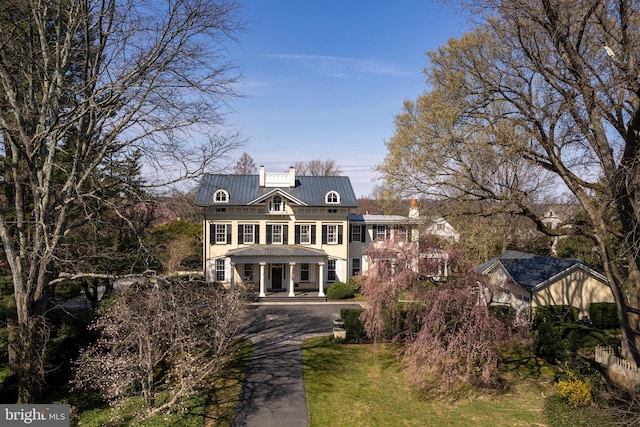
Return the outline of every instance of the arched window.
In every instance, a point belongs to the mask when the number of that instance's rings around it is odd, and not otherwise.
[[[326,203],[329,204],[339,204],[340,202],[340,198],[339,194],[335,191],[331,191],[326,194],[325,199]]]
[[[227,191],[222,189],[218,189],[214,194],[214,198],[213,199],[214,203],[228,203],[229,199],[229,195]]]

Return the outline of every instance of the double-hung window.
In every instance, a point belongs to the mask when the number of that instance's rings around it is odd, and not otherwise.
[[[337,244],[338,242],[338,226],[336,225],[327,225],[327,243],[330,244]]]
[[[300,280],[303,282],[308,282],[309,280],[309,264],[307,263],[302,263],[300,266]]]
[[[361,259],[359,258],[353,258],[352,261],[352,276],[355,276],[359,274],[361,270]]]
[[[383,240],[387,238],[387,226],[385,225],[376,225],[375,232],[375,238],[379,240]]]
[[[353,225],[351,229],[351,240],[354,242],[359,242],[361,241],[362,233],[362,226],[358,225]]]
[[[228,224],[215,224],[214,227],[214,243],[217,244],[225,244],[230,243],[228,240]]]
[[[249,283],[253,282],[254,278],[253,279],[254,273],[253,264],[244,264],[244,281],[248,283]]]
[[[255,225],[253,224],[246,224],[244,225],[243,226],[243,242],[246,244],[251,244],[255,243],[255,235],[254,231],[255,229]]]
[[[336,269],[336,260],[334,259],[329,259],[327,264],[328,280],[330,282],[334,282],[337,280]]]
[[[311,244],[311,225],[306,224],[302,224],[301,226],[300,224],[300,244]]]
[[[215,274],[216,282],[224,282],[225,280],[225,260],[223,259],[216,259],[215,264]]]
[[[283,226],[280,224],[275,224],[273,225],[272,226],[272,235],[271,233],[272,238],[271,242],[275,244],[279,244],[283,243]]]

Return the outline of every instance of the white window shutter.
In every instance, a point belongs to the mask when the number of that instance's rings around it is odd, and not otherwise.
[[[338,281],[344,282],[343,277],[343,271],[344,261],[340,260],[336,260],[336,277]]]
[[[225,259],[225,282],[230,282],[231,278],[231,268],[232,270],[231,262],[228,261],[230,260]]]

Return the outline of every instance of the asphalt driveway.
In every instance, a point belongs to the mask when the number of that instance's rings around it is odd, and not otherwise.
[[[284,305],[257,305],[250,308],[249,320],[241,332],[254,343],[252,355],[246,374],[233,422],[234,427],[287,427],[308,426],[309,415],[305,390],[302,354],[302,343],[305,338],[316,335],[328,335],[332,333],[333,320],[340,318],[340,308],[361,308],[356,304],[340,304],[323,303],[319,304]]]

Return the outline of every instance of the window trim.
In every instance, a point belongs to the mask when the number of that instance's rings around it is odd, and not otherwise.
[[[229,203],[229,193],[225,190],[223,189],[219,189],[215,191],[213,198],[213,202],[217,204],[224,203]]]
[[[375,239],[373,240],[384,240],[388,238],[388,232],[389,234],[388,226],[383,224],[379,224],[375,225]],[[381,234],[381,230],[384,230],[383,237],[380,237]]]
[[[362,269],[362,259],[360,258],[353,258],[352,261],[352,276],[355,276],[361,273]],[[356,265],[357,263],[357,267]]]
[[[242,224],[243,228],[242,233],[243,243],[246,244],[254,244],[256,243],[255,234],[256,225],[254,224]],[[250,242],[247,238],[247,236],[251,236]],[[246,231],[249,229],[250,227],[250,231]]]
[[[328,204],[340,204],[340,195],[337,191],[333,190],[330,191],[325,194],[325,202]]]
[[[217,223],[213,224],[214,228],[214,235],[215,239],[213,244],[229,244],[228,238],[229,228],[229,224],[221,224]],[[222,239],[219,237],[223,237]]]
[[[224,258],[219,258],[215,260],[215,282],[219,282],[217,283],[224,282],[226,279],[226,263]]]
[[[328,259],[327,262],[327,281],[330,282],[335,282],[338,280],[336,271],[337,269],[337,263],[336,259]]]
[[[334,244],[338,244],[339,225],[335,224],[327,224],[326,243],[329,244],[333,245]]]
[[[281,196],[280,195],[276,195],[269,201],[268,205],[269,213],[286,213],[286,203],[285,199]],[[279,209],[275,208],[279,206]]]
[[[303,282],[309,282],[310,280],[310,267],[309,263],[301,263],[300,266],[300,281]]]
[[[254,273],[255,275],[254,269],[254,265],[252,264],[246,263],[244,264],[243,275],[243,281],[246,283],[253,283],[254,281]]]
[[[271,243],[274,244],[284,244],[284,228],[283,224],[272,224],[271,227]],[[275,237],[279,235],[279,241],[276,241]],[[280,230],[277,233],[276,230]]]
[[[300,244],[311,244],[312,238],[312,230],[311,232],[312,225],[310,224],[300,224]],[[302,231],[306,228],[306,232]]]

